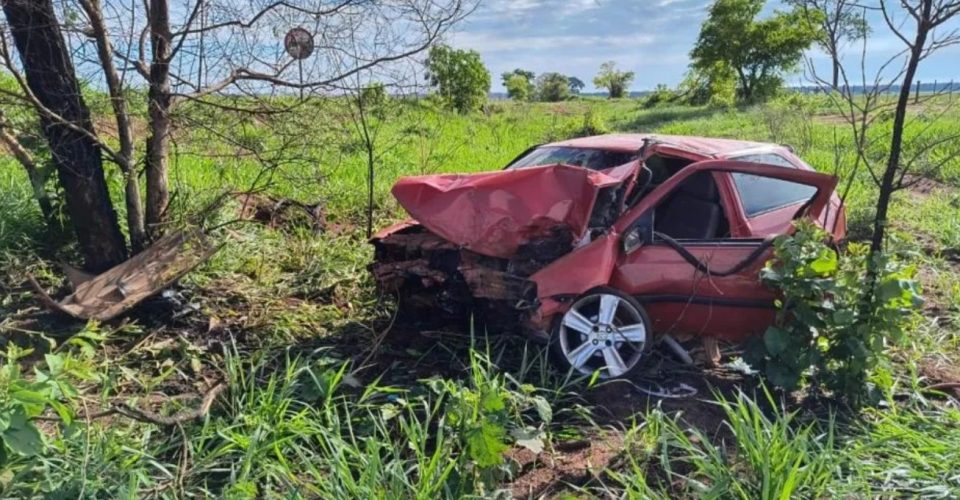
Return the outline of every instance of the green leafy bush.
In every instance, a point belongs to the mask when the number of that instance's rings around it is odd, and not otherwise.
[[[868,394],[867,379],[869,371],[883,359],[885,345],[899,339],[910,318],[910,313],[921,301],[913,276],[915,269],[883,254],[870,261],[869,247],[853,242],[840,253],[824,244],[828,235],[811,223],[803,223],[794,235],[781,236],[774,242],[775,256],[761,272],[762,282],[781,291],[776,324],[748,345],[747,362],[759,370],[775,385],[792,391],[806,381],[831,391],[856,406],[862,403]],[[876,275],[875,287],[867,287],[871,265]]]
[[[64,424],[69,425],[72,421],[72,413],[69,407],[62,403],[60,399],[76,396],[77,392],[69,382],[66,375],[71,370],[70,359],[56,354],[45,355],[46,369],[36,368],[33,380],[23,377],[18,360],[30,354],[30,350],[24,350],[11,346],[7,351],[4,362],[0,366],[0,469],[5,468],[11,461],[37,456],[44,450],[45,442],[33,419],[43,413],[48,407],[56,411]]]
[[[675,104],[683,97],[676,91],[663,84],[658,84],[654,90],[643,99],[642,104],[643,108],[648,109],[667,104]]]
[[[504,454],[512,443],[538,453],[542,451],[547,440],[546,428],[551,422],[553,415],[551,406],[542,396],[536,395],[533,386],[522,384],[494,372],[491,362],[476,351],[471,351],[470,378],[467,384],[455,380],[436,378],[426,381],[434,393],[445,400],[443,424],[451,430],[451,435],[460,436],[463,453],[477,476],[476,485],[487,491],[500,480],[505,470],[499,467],[504,463]],[[536,425],[523,415],[534,413]]]

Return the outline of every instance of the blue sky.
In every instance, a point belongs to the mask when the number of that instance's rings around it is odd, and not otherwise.
[[[619,67],[636,72],[632,90],[649,90],[659,83],[675,85],[681,81],[689,63],[688,54],[694,43],[710,2],[702,0],[482,0],[481,5],[448,39],[454,46],[478,50],[493,76],[493,92],[503,91],[500,74],[518,67],[540,73],[554,71],[578,77],[587,84],[587,91],[593,91],[592,79],[603,60],[615,60]],[[867,44],[868,74],[903,47],[887,29],[881,18],[871,17],[873,33]],[[924,81],[960,79],[960,48],[954,46],[924,61],[919,76]],[[814,50],[811,55],[822,75],[827,75],[827,57]],[[858,61],[862,44],[847,48],[847,59]],[[807,84],[802,73],[788,77],[790,84]],[[775,1],[767,6],[766,13],[782,6]]]

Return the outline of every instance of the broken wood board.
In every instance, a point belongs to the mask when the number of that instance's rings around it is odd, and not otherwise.
[[[112,319],[127,311],[142,301],[168,287],[197,266],[207,260],[219,249],[219,245],[213,245],[201,231],[177,231],[161,238],[148,248],[126,261],[101,274],[78,283],[74,279],[74,292],[58,302],[49,296],[31,275],[29,280],[38,298],[47,308],[83,320],[94,319],[104,321]]]

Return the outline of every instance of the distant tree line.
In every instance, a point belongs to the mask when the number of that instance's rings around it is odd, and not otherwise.
[[[491,76],[477,51],[453,48],[445,45],[436,45],[431,48],[426,62],[428,82],[437,98],[448,108],[461,113],[465,113],[479,109],[485,104],[491,85]],[[501,80],[509,98],[518,101],[558,102],[570,99],[580,94],[586,85],[580,78],[555,72],[548,72],[537,75],[532,71],[517,68],[512,71],[501,73]],[[596,87],[606,89],[610,98],[621,98],[627,95],[628,88],[635,76],[634,72],[618,70],[615,61],[609,61],[602,64],[593,82]]]

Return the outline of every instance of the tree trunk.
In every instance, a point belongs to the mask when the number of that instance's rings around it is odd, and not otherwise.
[[[24,168],[26,172],[36,200],[40,208],[42,214],[48,225],[54,221],[54,214],[51,202],[45,189],[45,178],[30,152],[25,149],[16,137],[16,131],[6,123],[4,112],[0,109],[0,140]]]
[[[887,216],[889,205],[894,189],[894,182],[900,166],[899,162],[902,150],[903,134],[912,85],[923,51],[928,33],[927,29],[920,24],[900,89],[892,129],[891,145],[887,165],[882,178],[874,222],[874,229],[871,244],[871,254],[876,254],[882,251],[887,223]]]
[[[103,18],[99,0],[85,0],[80,2],[89,19],[97,44],[98,56],[106,81],[117,126],[120,147],[116,161],[124,176],[126,216],[132,252],[137,253],[145,247],[147,240],[138,178],[134,158],[134,147],[131,121],[123,91],[122,83],[113,60],[113,51]]]
[[[750,87],[750,83],[747,78],[745,74],[741,68],[736,69],[740,83],[739,94],[740,99],[745,102],[749,102],[752,98],[752,90]]]
[[[146,155],[147,203],[146,209],[147,229],[151,237],[155,237],[162,233],[169,203],[168,176],[169,135],[171,130],[170,111],[172,99],[170,93],[169,63],[171,34],[169,20],[169,12],[167,0],[150,0],[149,5],[149,21],[151,34],[152,56],[150,71],[148,98],[148,106],[151,134],[147,142]]]
[[[840,66],[839,55],[835,51],[831,54],[832,62],[832,90],[839,90],[839,80]]]
[[[104,271],[126,259],[126,246],[110,198],[104,176],[100,149],[92,136],[94,132],[88,108],[83,100],[72,63],[56,18],[51,0],[6,0],[2,5],[26,75],[27,85],[43,106],[71,123],[66,124],[40,112],[41,123],[65,194],[66,202],[87,270],[94,272]]]

